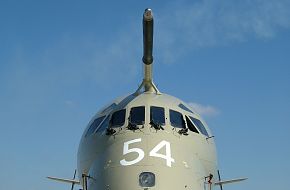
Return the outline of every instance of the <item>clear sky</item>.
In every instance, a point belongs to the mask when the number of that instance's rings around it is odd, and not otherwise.
[[[290,186],[289,174],[290,168],[290,24],[290,0],[238,0],[234,1],[220,0],[138,1],[66,1],[0,0],[0,169],[0,189],[49,190],[53,189],[66,190],[70,188],[67,184],[60,184],[44,179],[48,175],[71,178],[76,165],[76,155],[79,141],[85,126],[98,109],[117,97],[134,92],[142,80],[142,15],[145,7],[153,8],[155,18],[154,65],[154,80],[160,91],[177,97],[189,103],[203,115],[215,136],[222,178],[249,177],[248,181],[239,184],[226,186],[225,189],[238,190],[264,190],[283,189]]]

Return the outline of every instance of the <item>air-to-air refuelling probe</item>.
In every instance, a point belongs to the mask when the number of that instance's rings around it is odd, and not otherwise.
[[[51,179],[71,183],[73,188],[75,184],[81,185],[83,190],[146,190],[150,189],[155,190],[207,190],[214,189],[215,186],[220,186],[221,190],[223,184],[231,183],[244,180],[247,178],[240,178],[231,180],[221,181],[217,166],[216,150],[213,135],[202,118],[184,102],[172,96],[160,92],[154,84],[152,77],[152,68],[153,58],[152,54],[153,44],[153,15],[151,9],[146,9],[143,16],[143,36],[144,52],[143,56],[144,68],[144,77],[142,82],[136,92],[126,97],[117,99],[96,114],[89,123],[82,136],[78,151],[77,160],[77,167],[78,179],[65,179],[53,177],[47,177]]]

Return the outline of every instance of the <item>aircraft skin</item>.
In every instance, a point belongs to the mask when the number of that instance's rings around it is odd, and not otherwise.
[[[140,173],[145,172],[151,172],[155,174],[156,182],[150,189],[168,190],[173,189],[190,189],[203,190],[206,182],[205,177],[213,174],[216,176],[217,167],[216,154],[214,139],[199,133],[188,131],[188,135],[179,134],[178,129],[171,126],[169,118],[169,109],[182,113],[183,117],[190,116],[201,120],[200,116],[192,111],[192,113],[183,109],[178,106],[180,103],[189,108],[185,103],[178,99],[165,94],[144,93],[137,95],[130,95],[122,101],[119,100],[114,102],[118,106],[113,110],[108,110],[106,113],[101,111],[95,115],[85,131],[81,141],[78,153],[78,174],[86,173],[89,176],[88,181],[88,190],[105,189],[115,190],[140,189],[144,189],[144,187],[140,187],[138,178]],[[129,121],[126,119],[124,125],[120,127],[114,135],[106,135],[104,131],[96,132],[91,135],[86,137],[86,132],[90,126],[94,119],[114,112],[115,110],[126,109],[126,118],[129,118],[130,109],[138,106],[145,106],[145,121],[144,126],[140,126],[140,130],[128,130]],[[165,121],[164,130],[156,130],[150,124],[150,106],[165,107]],[[168,158],[163,158],[154,156],[150,156],[150,152],[161,142],[165,142],[156,153],[169,156]],[[128,149],[139,148],[144,154],[143,158],[139,161],[140,153],[134,151],[130,153],[124,153],[125,142],[129,142]],[[128,162],[126,166],[121,162],[124,158]],[[210,137],[212,135],[208,127],[206,127]]]
[[[160,92],[154,84],[152,78],[152,66],[153,58],[152,54],[153,42],[153,15],[151,9],[146,9],[143,16],[143,41],[144,49],[142,58],[144,65],[144,77],[142,82],[136,92],[122,98],[118,98],[106,107],[102,109],[91,119],[82,136],[78,150],[77,161],[77,171],[79,180],[74,179],[67,179],[52,177],[47,178],[62,182],[71,183],[73,188],[75,184],[81,184],[84,190],[146,190],[150,189],[155,190],[179,190],[183,189],[194,190],[209,190],[213,189],[215,185],[219,185],[221,189],[223,184],[233,183],[245,180],[247,178],[240,178],[232,180],[221,181],[217,166],[217,161],[215,144],[213,136],[208,127],[201,117],[184,102],[172,96]]]

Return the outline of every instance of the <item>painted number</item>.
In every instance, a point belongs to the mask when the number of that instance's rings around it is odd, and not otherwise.
[[[166,160],[166,165],[169,167],[171,167],[173,161],[174,164],[175,160],[171,157],[171,150],[170,143],[166,141],[163,140],[150,151],[149,156],[161,158]],[[144,157],[144,155],[145,155],[143,150],[139,148],[133,148],[129,149],[129,144],[135,143],[137,142],[141,142],[141,138],[137,139],[135,139],[124,143],[123,151],[123,155],[127,155],[125,154],[136,152],[138,155],[139,156],[135,159],[131,161],[127,161],[124,159],[120,161],[120,164],[124,166],[127,166],[135,164],[141,161]],[[165,155],[158,153],[164,146],[165,148]]]
[[[130,161],[127,161],[124,159],[120,161],[120,164],[126,166],[135,164],[142,160],[144,157],[144,151],[142,149],[138,148],[133,148],[129,149],[129,144],[135,143],[137,142],[141,142],[141,138],[137,139],[135,139],[124,143],[123,151],[123,155],[134,152],[138,153],[138,157],[134,160]]]
[[[166,162],[167,166],[171,167],[172,162],[176,162],[175,161],[171,156],[171,152],[170,143],[166,141],[162,140],[164,141],[162,141],[150,151],[149,156],[162,158],[166,160]],[[163,147],[165,146],[165,155],[158,153],[159,150]]]

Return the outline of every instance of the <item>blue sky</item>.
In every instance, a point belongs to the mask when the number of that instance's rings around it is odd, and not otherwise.
[[[85,126],[97,110],[115,98],[135,91],[142,80],[142,14],[146,7],[152,8],[155,16],[154,67],[154,80],[161,92],[173,95],[191,104],[203,115],[215,135],[220,167],[223,179],[244,176],[251,178],[243,183],[224,187],[231,190],[250,189],[261,189],[265,190],[280,189],[290,186],[288,178],[290,151],[290,84],[290,0],[245,0],[229,1],[223,0],[185,1],[168,1],[164,2],[150,1],[15,1],[0,1],[0,147],[1,155],[0,159],[1,177],[0,189],[28,189],[32,190],[69,189],[67,185],[59,184],[46,180],[44,176],[53,175],[64,177],[71,177],[76,166],[76,154],[80,137]]]

